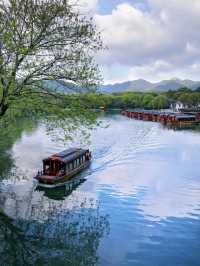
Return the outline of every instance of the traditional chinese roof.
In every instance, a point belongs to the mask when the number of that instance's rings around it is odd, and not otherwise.
[[[81,156],[85,154],[88,150],[84,149],[76,148],[72,148],[65,150],[59,153],[53,155],[43,160],[43,161],[50,160],[57,160],[61,161],[65,163],[72,161]]]

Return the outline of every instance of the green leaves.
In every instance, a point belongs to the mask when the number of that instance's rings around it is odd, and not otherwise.
[[[89,113],[88,109],[80,95],[76,97],[71,95],[61,95],[55,91],[53,92],[43,85],[45,80],[69,80],[88,90],[94,91],[95,86],[99,83],[100,79],[98,68],[93,59],[95,53],[102,48],[102,44],[100,36],[92,20],[82,16],[66,0],[47,0],[43,1],[31,0],[2,0],[0,7],[0,42],[1,46],[0,55],[0,117],[7,121],[11,121],[20,114],[41,116],[46,118],[46,123],[53,123],[54,127],[64,121],[62,127],[67,119],[68,128],[67,132],[74,130],[73,124],[76,128],[82,124],[88,126],[95,122],[95,118]]]
[[[158,96],[154,98],[150,104],[153,109],[164,109],[169,108],[169,101],[167,97],[163,95],[158,95]]]

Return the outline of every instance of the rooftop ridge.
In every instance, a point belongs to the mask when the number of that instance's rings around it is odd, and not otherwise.
[[[55,157],[58,157],[63,158],[71,155],[81,150],[80,148],[71,148],[67,149],[61,152],[57,153],[51,156]]]

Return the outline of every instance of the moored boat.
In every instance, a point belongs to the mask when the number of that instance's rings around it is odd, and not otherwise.
[[[34,178],[38,181],[37,185],[41,187],[52,188],[64,185],[64,184],[69,183],[73,180],[74,176],[80,172],[84,169],[88,167],[91,161],[91,153],[88,149],[70,148],[72,149],[65,150],[59,153],[53,155],[43,160],[43,171],[38,171],[38,173]]]

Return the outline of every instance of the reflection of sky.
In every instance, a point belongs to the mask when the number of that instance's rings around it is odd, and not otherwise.
[[[139,201],[140,207],[143,214],[151,219],[159,220],[169,217],[184,217],[199,214],[200,190],[199,165],[199,161],[200,139],[199,135],[191,132],[164,130],[157,124],[142,122],[121,118],[114,119],[107,129],[101,128],[93,132],[91,138],[91,147],[95,159],[92,166],[92,172],[90,178],[82,187],[85,192],[99,195],[109,187],[109,193],[116,195],[122,198],[128,195],[134,195]],[[47,136],[43,127],[40,127],[31,134],[23,134],[22,138],[13,147],[13,157],[17,166],[19,171],[26,175],[26,179],[31,180],[36,171],[40,168],[42,159],[50,154],[57,152],[63,149],[64,145],[61,143],[54,144]],[[105,119],[108,124],[111,120]],[[144,191],[140,196],[140,190]]]
[[[104,136],[103,131],[98,135],[95,136],[96,141],[94,145],[109,145],[110,149],[103,151],[103,147],[99,148],[105,155],[97,159],[95,167],[97,168],[96,176],[98,184],[98,190],[100,194],[106,187],[110,187],[110,193],[116,194],[123,198],[129,195],[133,195],[139,199],[139,205],[145,216],[149,217],[149,219],[164,219],[168,217],[189,217],[200,213],[200,188],[199,165],[200,135],[189,132],[177,132],[164,130],[156,124],[145,124],[142,122],[126,120],[121,127],[117,121],[108,128]],[[99,166],[101,174],[97,171]],[[144,193],[138,193],[144,189]],[[101,169],[102,164],[106,167]]]
[[[90,170],[86,174],[87,180],[74,191],[69,197],[65,197],[62,202],[49,199],[41,192],[33,192],[32,176],[41,166],[41,160],[48,155],[63,149],[64,145],[60,143],[54,143],[47,137],[43,127],[39,128],[31,134],[23,134],[22,138],[13,146],[12,153],[13,158],[18,168],[16,173],[20,176],[21,172],[25,173],[26,179],[17,181],[12,186],[13,178],[10,182],[11,188],[10,193],[1,193],[0,202],[7,214],[13,217],[30,217],[32,209],[38,210],[42,201],[42,208],[47,210],[52,203],[61,208],[72,208],[76,202],[80,202],[85,198],[100,199],[102,211],[110,216],[111,231],[110,236],[103,241],[100,250],[103,265],[168,265],[173,266],[174,258],[184,263],[174,264],[183,266],[194,265],[199,258],[198,252],[195,252],[195,247],[200,245],[198,234],[200,227],[199,221],[200,213],[200,174],[199,170],[200,134],[187,131],[179,131],[165,130],[158,124],[132,120],[119,116],[103,118],[105,124],[109,124],[108,128],[100,128],[92,132],[90,148],[93,152],[93,162]],[[191,251],[193,264],[188,260],[183,261],[183,255]],[[173,259],[164,264],[160,254],[164,254]],[[149,261],[150,256],[155,256],[155,260]],[[18,207],[18,214],[14,213]],[[18,200],[16,205],[16,195]]]
[[[96,201],[94,197],[89,193],[84,193],[80,191],[74,191],[68,198],[64,197],[59,200],[50,199],[41,191],[36,191],[34,184],[29,183],[25,182],[20,182],[20,184],[16,184],[13,186],[7,186],[1,187],[0,198],[0,211],[2,210],[8,216],[14,219],[20,219],[32,221],[33,220],[44,221],[49,218],[49,215],[57,213],[65,212],[65,210],[79,209],[84,208],[96,208]],[[91,202],[94,203],[92,207]]]
[[[19,140],[14,144],[11,152],[15,165],[9,180],[4,180],[0,187],[0,209],[2,208],[5,213],[9,216],[16,219],[22,218],[23,219],[38,219],[41,208],[48,216],[51,203],[56,208],[63,210],[64,209],[70,209],[80,207],[81,203],[90,198],[95,200],[94,196],[88,190],[87,194],[80,191],[74,191],[70,197],[66,198],[61,194],[62,202],[50,199],[44,195],[44,192],[35,191],[35,185],[33,179],[37,172],[37,171],[42,169],[42,159],[57,152],[61,151],[66,148],[63,142],[52,142],[51,137],[46,135],[46,132],[43,126],[40,126],[31,133],[24,132],[20,140]],[[41,219],[47,219],[45,215]],[[65,193],[63,189],[61,193]]]

